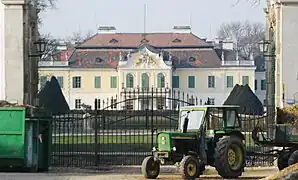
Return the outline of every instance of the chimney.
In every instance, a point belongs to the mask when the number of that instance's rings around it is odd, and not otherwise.
[[[234,48],[234,42],[230,40],[227,40],[223,41],[223,49],[228,50],[233,50]]]
[[[98,29],[98,33],[102,34],[107,33],[116,33],[116,28],[113,26],[99,26]]]
[[[174,26],[174,28],[173,28],[175,33],[191,33],[191,27],[189,26]]]
[[[204,41],[205,42],[207,42],[207,37],[201,37],[200,39]]]

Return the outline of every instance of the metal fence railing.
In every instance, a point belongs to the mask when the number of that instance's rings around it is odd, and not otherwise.
[[[143,101],[144,97],[114,101],[118,108],[113,109],[114,105],[111,104],[98,110],[83,110],[71,111],[70,113],[53,117],[52,156],[52,166],[68,166],[75,167],[98,166],[99,164],[112,165],[140,165],[145,156],[151,154],[152,147],[156,145],[156,133],[163,131],[174,131],[178,129],[179,112],[179,108],[174,108],[173,103],[182,102],[188,105],[198,105],[198,101],[191,101],[196,103],[190,103],[186,100],[165,92],[155,96],[146,97],[147,101]],[[246,145],[247,151],[254,152],[261,154],[271,149],[256,145],[251,136],[252,130],[257,125],[261,127],[266,136],[268,133],[269,121],[275,117],[265,113],[260,115],[259,113],[249,115],[240,114],[240,118],[242,123],[242,131],[246,139]],[[257,155],[249,155],[247,161],[247,166],[269,166],[273,165],[274,158]],[[157,108],[158,102],[168,104],[172,104],[171,107],[163,108]],[[122,109],[128,105],[134,104],[133,108],[127,109]],[[140,105],[145,102],[149,102],[152,106]],[[165,102],[157,99],[161,97],[165,97]]]

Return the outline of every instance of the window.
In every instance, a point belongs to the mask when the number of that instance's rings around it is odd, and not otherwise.
[[[166,99],[162,97],[160,97],[156,99],[156,105],[158,110],[161,110],[166,108]]]
[[[111,78],[110,76],[110,88],[117,88],[117,77],[116,76],[112,76]]]
[[[95,76],[94,81],[94,88],[101,88],[101,77],[99,76]]]
[[[142,88],[149,88],[149,77],[147,73],[143,73],[141,77],[141,80]]]
[[[215,88],[215,76],[208,76],[208,88]]]
[[[228,110],[226,111],[227,127],[233,127],[237,126],[235,127],[239,126],[239,124],[237,120],[236,119],[236,112],[233,110]]]
[[[177,38],[175,39],[171,42],[177,43],[181,42],[181,40]]]
[[[125,105],[124,109],[129,110],[133,110],[134,104],[134,97],[128,96],[125,98]]]
[[[101,107],[101,100],[99,99],[95,99],[95,109],[100,109]]]
[[[179,76],[173,76],[172,79],[172,87],[175,88],[179,88]]]
[[[80,109],[81,107],[81,99],[75,99],[75,109]]]
[[[189,120],[187,128],[187,130],[197,130],[199,129],[204,117],[205,111],[191,111],[188,116]],[[184,122],[185,118],[187,115],[187,111],[182,111],[180,115],[180,130],[183,130]]]
[[[173,99],[172,102],[172,108],[178,110],[180,109],[180,101],[177,99]]]
[[[258,82],[256,78],[255,83],[255,90],[259,89],[258,88]]]
[[[103,59],[99,57],[96,57],[95,60],[96,65],[97,64],[103,62]]]
[[[111,109],[116,109],[117,107],[117,99],[111,99],[111,107],[110,105]]]
[[[112,39],[108,42],[111,43],[117,43],[120,42],[116,39]]]
[[[195,105],[195,99],[192,97],[188,99],[188,104],[191,105]]]
[[[57,76],[57,80],[59,84],[60,87],[63,88],[63,76]]]
[[[196,59],[193,57],[189,57],[188,61],[189,59],[189,62],[194,62]]]
[[[195,76],[188,76],[188,88],[195,88]]]
[[[164,88],[165,86],[165,77],[163,73],[158,73],[157,78],[157,84],[158,88]]]
[[[242,85],[249,85],[249,76],[242,76]]]
[[[266,80],[261,80],[261,90],[266,90]]]
[[[42,89],[45,85],[47,81],[47,76],[40,76],[40,88]]]
[[[227,88],[232,88],[233,86],[233,76],[227,76]]]
[[[81,77],[79,76],[74,76],[73,79],[73,88],[81,88]]]
[[[215,105],[215,98],[209,98],[209,105]]]
[[[126,76],[126,88],[133,88],[134,86],[134,78],[132,74],[130,73],[129,72]]]
[[[149,109],[150,102],[148,98],[144,97],[146,98],[140,99],[141,107],[141,109],[144,110]]]

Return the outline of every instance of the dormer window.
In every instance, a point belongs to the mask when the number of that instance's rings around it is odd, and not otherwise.
[[[148,43],[149,41],[145,38],[141,40],[141,43]]]
[[[113,39],[110,40],[109,43],[113,43],[114,44],[120,42],[118,40],[113,38]]]
[[[100,63],[104,60],[102,58],[98,57],[95,58],[95,63]]]
[[[177,38],[172,41],[174,43],[180,43],[181,41],[181,40]]]
[[[190,62],[194,62],[196,59],[193,57],[189,57],[188,61]]]

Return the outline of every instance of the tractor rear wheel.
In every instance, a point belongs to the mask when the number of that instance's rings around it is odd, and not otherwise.
[[[231,136],[229,137],[225,137],[219,141],[218,141],[216,145],[214,157],[215,161],[214,163],[215,167],[218,172],[218,174],[224,178],[237,178],[242,175],[242,172],[244,172],[244,168],[246,164],[245,160],[246,156],[245,147],[240,138],[236,136]]]
[[[283,170],[284,168],[288,167],[289,164],[288,163],[289,158],[291,154],[291,152],[283,152],[285,153],[281,153],[278,157],[277,164],[279,170]]]
[[[298,163],[298,150],[294,151],[289,157],[288,162],[289,167],[290,166],[294,164]]]
[[[141,169],[143,176],[147,179],[156,179],[159,174],[160,170],[160,163],[154,160],[153,156],[148,156],[150,157],[147,157],[143,160]]]
[[[191,155],[188,155],[184,157],[180,163],[180,172],[182,175],[182,179],[193,180],[197,178],[202,174],[203,170],[202,166],[200,166],[199,160],[195,157]]]

